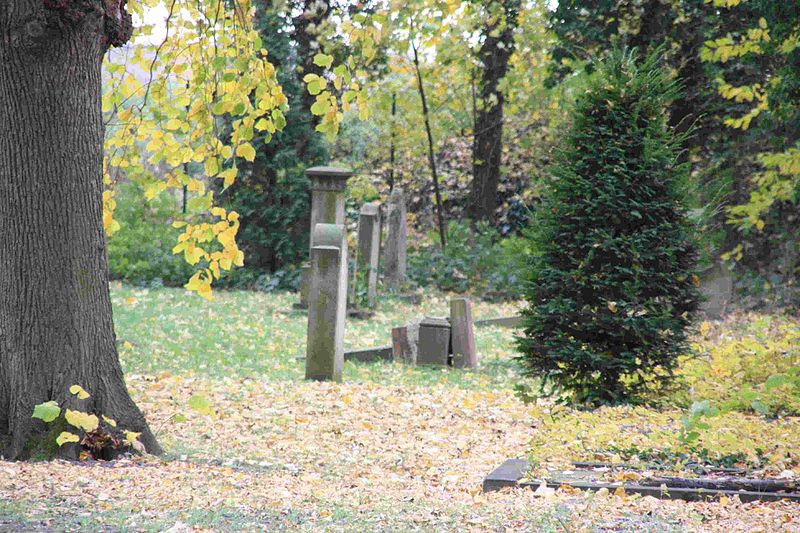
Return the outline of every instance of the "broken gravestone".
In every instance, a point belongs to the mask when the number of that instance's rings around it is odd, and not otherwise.
[[[455,368],[477,368],[477,357],[474,334],[471,302],[465,298],[455,298],[450,300],[451,349],[453,354],[452,363]]]
[[[384,280],[387,288],[400,289],[406,280],[406,211],[405,196],[401,188],[396,187],[391,194],[388,202],[387,225],[387,236],[384,251]]]
[[[444,318],[426,317],[419,323],[419,336],[416,363],[421,364],[440,365],[447,366],[449,362],[450,348],[451,327],[448,319]]]
[[[705,313],[708,318],[715,319],[721,318],[725,313],[734,294],[734,285],[732,272],[722,262],[718,262],[700,275],[700,290],[704,298],[700,306],[701,311]]]
[[[363,204],[360,213],[358,227],[358,242],[356,268],[353,285],[354,291],[358,289],[355,285],[361,281],[366,282],[368,307],[373,308],[376,302],[377,292],[378,268],[380,241],[380,232],[381,226],[379,205],[374,203]]]

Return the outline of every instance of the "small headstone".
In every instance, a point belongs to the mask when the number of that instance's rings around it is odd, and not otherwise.
[[[734,291],[733,275],[729,269],[719,262],[701,274],[700,290],[704,298],[700,305],[700,309],[705,313],[708,318],[715,319],[721,318],[725,313],[729,304],[733,297]]]
[[[450,300],[451,345],[453,356],[453,366],[457,368],[477,368],[477,357],[473,327],[473,322],[471,306],[471,302],[465,298],[455,298]]]
[[[363,205],[360,212],[358,227],[358,250],[357,273],[365,272],[366,276],[368,306],[372,309],[375,305],[377,294],[378,268],[380,241],[380,212],[378,204],[369,203]],[[355,276],[356,280],[360,278]]]
[[[336,224],[317,224],[312,234],[312,240],[307,341],[306,372],[306,379],[341,381],[344,358],[343,349],[347,296],[347,246],[345,226]]]
[[[384,277],[387,288],[400,289],[406,280],[406,211],[405,196],[401,188],[395,187],[389,198],[386,244],[384,250],[384,267],[385,273]]]
[[[416,365],[417,351],[417,345],[419,329],[418,325],[408,325],[399,327],[392,328],[392,344],[393,360],[405,363],[411,365]]]
[[[449,360],[451,328],[449,322],[446,318],[425,317],[419,324],[419,338],[416,362],[417,364],[448,365]]]

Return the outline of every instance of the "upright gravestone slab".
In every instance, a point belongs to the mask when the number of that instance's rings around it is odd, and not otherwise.
[[[347,297],[347,248],[345,225],[327,224],[318,224],[314,229],[312,238],[307,340],[306,379],[341,381],[344,358],[343,344]]]
[[[435,365],[448,365],[450,350],[450,342],[451,330],[449,322],[446,318],[439,318],[427,317],[422,320],[419,325],[419,336],[416,361],[418,365],[426,364]]]
[[[417,357],[419,333],[419,322],[412,322],[404,326],[396,327],[392,329],[392,338],[393,360],[414,366],[416,365]]]
[[[465,298],[455,298],[450,300],[451,347],[453,356],[453,366],[457,368],[477,368],[477,357],[474,334],[471,302]]]
[[[406,208],[404,192],[400,188],[396,187],[390,196],[389,201],[387,219],[387,235],[384,250],[384,261],[385,281],[387,288],[400,289],[406,280]]]
[[[344,224],[345,218],[345,212],[344,207],[346,182],[353,174],[351,170],[324,166],[309,168],[306,173],[311,183],[311,204],[310,231],[313,232],[317,224]],[[301,278],[300,298],[301,296],[300,307],[306,307],[310,284],[310,276],[306,270]],[[311,238],[309,245],[309,258],[314,244]]]
[[[363,279],[367,286],[368,307],[374,307],[377,295],[378,268],[380,241],[380,212],[378,204],[370,203],[362,206],[360,213],[358,227],[358,249],[357,270],[358,276],[354,276],[356,282]]]
[[[733,276],[729,269],[719,262],[705,271],[701,276],[700,290],[705,300],[701,302],[700,308],[708,318],[718,319],[723,316],[734,293]]]

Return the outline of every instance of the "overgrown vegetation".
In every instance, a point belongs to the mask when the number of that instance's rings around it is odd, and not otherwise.
[[[736,411],[757,413],[772,417],[785,416],[800,416],[800,332],[800,324],[795,320],[777,315],[746,315],[735,315],[723,323],[701,323],[699,341],[695,346],[697,357],[687,360],[682,366],[679,373],[685,385],[683,392],[672,398],[678,405],[687,406],[693,401],[708,401],[723,411]]]
[[[532,262],[525,294],[529,304],[523,312],[525,333],[518,341],[527,375],[540,377],[567,401],[594,405],[643,401],[646,392],[662,387],[672,379],[679,355],[687,351],[687,331],[698,301],[694,251],[679,189],[687,168],[678,162],[682,137],[667,126],[664,110],[668,102],[678,96],[678,87],[662,68],[657,53],[641,58],[633,51],[620,50],[599,66],[597,74],[576,101],[572,129],[565,136],[551,184],[533,224]]]
[[[408,275],[412,283],[420,287],[431,286],[440,290],[462,293],[469,292],[489,300],[502,299],[518,299],[521,294],[525,258],[529,255],[528,248],[531,244],[520,236],[504,237],[488,223],[479,223],[474,231],[467,222],[449,222],[447,234],[447,246],[443,251],[431,236],[425,241],[410,242],[408,259]]]
[[[562,407],[551,408],[533,407],[542,423],[531,444],[532,459],[540,467],[560,462],[595,461],[614,463],[632,463],[687,473],[706,467],[756,469],[759,473],[773,475],[800,467],[800,452],[796,445],[800,435],[800,387],[796,378],[800,364],[800,322],[787,316],[746,314],[734,316],[724,322],[704,323],[695,340],[695,350],[701,355],[683,360],[678,371],[681,385],[661,399],[658,408],[624,406],[585,411]]]
[[[108,238],[108,253],[110,277],[117,280],[123,280],[132,284],[157,286],[162,285],[175,286],[184,284],[192,274],[192,266],[185,261],[182,255],[176,255],[171,252],[179,231],[170,225],[180,213],[181,206],[178,200],[169,194],[161,195],[151,200],[147,200],[141,187],[131,183],[119,189],[117,196],[118,205],[114,215],[121,228]]]

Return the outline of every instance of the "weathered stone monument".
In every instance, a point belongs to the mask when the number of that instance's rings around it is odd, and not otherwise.
[[[311,183],[311,205],[310,230],[312,235],[317,224],[344,224],[345,218],[344,206],[346,182],[353,175],[352,170],[323,166],[309,168],[306,173]],[[306,268],[302,272],[300,294],[300,307],[305,308],[308,302],[308,294],[310,286],[310,270]],[[309,245],[309,259],[314,244],[311,238]]]
[[[306,367],[306,379],[341,381],[344,358],[343,344],[347,298],[347,244],[345,226],[337,224],[317,224],[312,233],[311,264],[309,280],[309,296]]]
[[[477,368],[477,357],[474,334],[471,302],[465,298],[455,298],[450,300],[451,349],[453,356],[452,362],[454,367],[459,368]]]
[[[375,306],[377,295],[378,267],[380,242],[380,208],[378,204],[369,203],[363,205],[360,211],[358,227],[358,246],[356,266],[356,273],[354,277],[354,290],[357,283],[362,280],[366,282],[368,305],[371,308]],[[362,279],[361,273],[365,274]]]
[[[733,275],[727,267],[720,262],[718,262],[701,274],[700,291],[704,298],[700,306],[701,311],[705,313],[708,318],[715,319],[721,318],[725,313],[729,303],[733,297],[734,293]]]
[[[387,220],[387,236],[384,251],[384,280],[387,287],[400,290],[406,279],[406,212],[405,195],[401,188],[395,187],[389,198]]]

